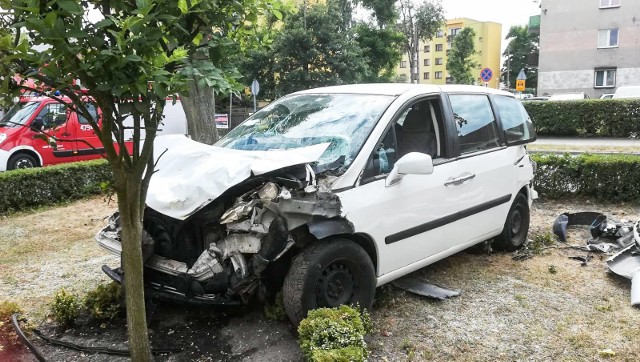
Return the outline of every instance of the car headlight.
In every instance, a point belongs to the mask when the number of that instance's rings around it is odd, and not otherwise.
[[[6,133],[0,133],[0,145],[7,137]]]

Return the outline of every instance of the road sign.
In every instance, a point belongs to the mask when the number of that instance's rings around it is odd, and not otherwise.
[[[493,73],[491,69],[489,68],[484,68],[483,70],[482,68],[480,75],[481,79],[485,82],[489,82],[492,78],[493,77]]]
[[[516,91],[521,92],[525,90],[525,86],[526,80],[516,80]]]
[[[257,80],[255,79],[254,79],[251,85],[251,92],[253,96],[254,110],[254,114],[257,110],[257,104],[256,97],[258,94],[260,90],[259,84]]]
[[[251,93],[255,96],[257,96],[259,94],[260,88],[258,81],[254,79],[251,85]]]

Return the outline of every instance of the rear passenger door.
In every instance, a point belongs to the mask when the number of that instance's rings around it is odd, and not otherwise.
[[[454,116],[459,146],[459,157],[457,161],[461,177],[465,178],[465,182],[456,182],[456,176],[448,182],[448,188],[457,190],[460,195],[465,195],[473,200],[473,206],[463,211],[469,216],[464,220],[471,232],[465,236],[470,240],[480,241],[493,236],[502,229],[512,200],[515,196],[517,189],[513,150],[506,147],[504,137],[499,130],[498,122],[488,95],[484,94],[449,94],[450,105]]]

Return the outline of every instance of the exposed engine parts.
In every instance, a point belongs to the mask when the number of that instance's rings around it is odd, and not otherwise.
[[[258,289],[262,276],[270,265],[284,256],[296,243],[291,232],[302,227],[307,234],[319,239],[338,233],[353,233],[353,225],[340,216],[341,206],[339,198],[330,191],[331,176],[317,180],[312,168],[305,164],[303,181],[281,176],[275,179],[282,182],[265,181],[231,201],[232,205],[224,210],[223,201],[215,202],[183,221],[170,218],[149,210],[145,217],[143,245],[147,278],[153,288],[183,299],[193,299],[214,303],[227,302],[239,298],[245,303]],[[120,230],[117,212],[109,221],[109,226],[97,235],[99,243],[113,252],[119,252]],[[293,190],[284,185],[299,186]]]

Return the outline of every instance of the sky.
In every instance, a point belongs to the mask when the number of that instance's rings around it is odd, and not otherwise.
[[[470,18],[475,20],[496,22],[502,24],[502,51],[506,48],[507,43],[504,39],[512,25],[528,25],[529,17],[540,14],[539,1],[529,0],[442,0],[447,19],[462,17]]]

